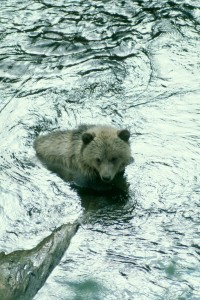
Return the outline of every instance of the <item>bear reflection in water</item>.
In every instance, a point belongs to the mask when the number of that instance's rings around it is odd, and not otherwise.
[[[35,140],[34,145],[38,158],[45,164],[48,169],[55,172],[65,180],[71,182],[76,186],[83,189],[90,189],[103,192],[112,190],[114,189],[127,190],[127,184],[124,175],[125,167],[133,161],[131,155],[130,142],[129,144],[130,132],[126,129],[117,129],[111,126],[95,125],[81,125],[75,130],[57,131],[44,135],[40,136]]]

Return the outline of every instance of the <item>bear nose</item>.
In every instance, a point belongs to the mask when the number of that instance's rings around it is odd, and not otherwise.
[[[105,182],[110,182],[111,181],[111,177],[109,176],[102,176],[102,180]]]

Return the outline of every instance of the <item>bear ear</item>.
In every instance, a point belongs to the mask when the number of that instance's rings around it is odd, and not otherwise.
[[[130,137],[130,133],[127,129],[123,129],[123,130],[118,131],[118,137],[123,140],[123,141],[128,142]]]
[[[86,132],[82,134],[82,140],[85,145],[89,144],[93,139],[94,139],[95,135],[91,133]]]

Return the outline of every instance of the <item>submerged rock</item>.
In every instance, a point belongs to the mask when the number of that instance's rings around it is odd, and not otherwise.
[[[37,292],[43,285],[49,275],[61,259],[64,253],[68,247],[72,238],[78,230],[78,223],[72,224],[65,224],[54,230],[52,234],[47,237],[31,250],[18,250],[6,255],[4,252],[0,253],[0,300],[29,300],[33,298]]]

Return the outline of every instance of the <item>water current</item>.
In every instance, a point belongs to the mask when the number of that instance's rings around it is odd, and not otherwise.
[[[0,152],[0,250],[9,253],[15,250],[32,248],[57,227],[68,222],[72,222],[84,214],[88,216],[74,238],[63,258],[33,300],[196,300],[200,298],[200,123],[200,0],[137,0],[97,0],[30,0],[0,0],[0,120],[1,135]],[[69,129],[75,127],[81,123],[110,124],[117,127],[129,128],[131,132],[131,145],[134,162],[126,168],[126,176],[130,186],[128,194],[124,196],[112,195],[108,196],[89,193],[81,193],[42,166],[35,156],[32,145],[36,135],[58,129]]]

